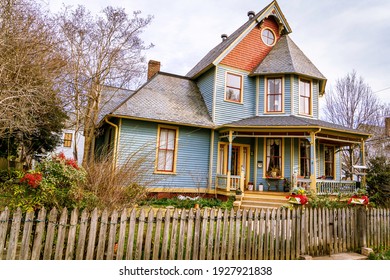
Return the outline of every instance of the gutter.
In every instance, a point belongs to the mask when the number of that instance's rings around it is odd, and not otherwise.
[[[113,123],[108,120],[108,117],[105,117],[104,120],[105,122],[113,127],[114,127],[115,132],[114,135],[114,140],[113,157],[113,170],[115,169],[117,160],[117,148],[118,132],[119,130],[118,125],[117,125]]]

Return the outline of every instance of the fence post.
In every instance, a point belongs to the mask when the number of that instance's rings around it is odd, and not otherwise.
[[[367,247],[367,238],[366,234],[367,224],[367,219],[365,207],[359,207],[357,211],[358,211],[358,219],[357,228],[359,236],[359,247],[362,248]]]

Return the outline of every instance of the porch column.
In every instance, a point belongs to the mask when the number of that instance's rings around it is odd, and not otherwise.
[[[311,179],[310,188],[312,193],[316,193],[316,169],[317,171],[316,162],[316,149],[315,132],[311,132],[310,135],[310,158],[311,162],[310,173],[310,181]]]
[[[361,164],[362,166],[366,166],[365,151],[365,142],[362,138],[361,140],[360,150]],[[361,181],[361,187],[365,187],[366,185],[366,175],[363,175]],[[366,173],[366,170],[363,170],[363,173]]]
[[[226,186],[227,192],[230,192],[231,174],[231,169],[232,151],[232,147],[233,135],[233,131],[229,131],[229,135],[228,142],[229,140],[228,153],[228,158],[227,175],[227,179]]]

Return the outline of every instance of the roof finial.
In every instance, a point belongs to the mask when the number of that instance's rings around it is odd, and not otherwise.
[[[255,12],[253,11],[249,11],[247,14],[247,15],[249,18],[250,21],[255,15]]]

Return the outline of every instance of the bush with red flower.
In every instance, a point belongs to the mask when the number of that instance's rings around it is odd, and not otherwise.
[[[306,191],[304,188],[298,187],[300,188],[294,188],[289,196],[286,196],[286,199],[287,197],[289,203],[301,205],[305,205],[308,203],[308,199],[306,195]]]
[[[9,189],[11,193],[11,200],[8,206],[11,208],[16,208],[20,207],[23,211],[32,211],[43,207],[50,208],[55,207],[59,208],[66,207],[69,209],[77,207],[82,209],[86,204],[85,199],[94,200],[93,194],[84,191],[82,185],[86,179],[86,173],[84,169],[78,165],[75,160],[66,158],[64,154],[60,153],[44,160],[37,165],[35,170],[21,175],[16,183],[10,182]]]

